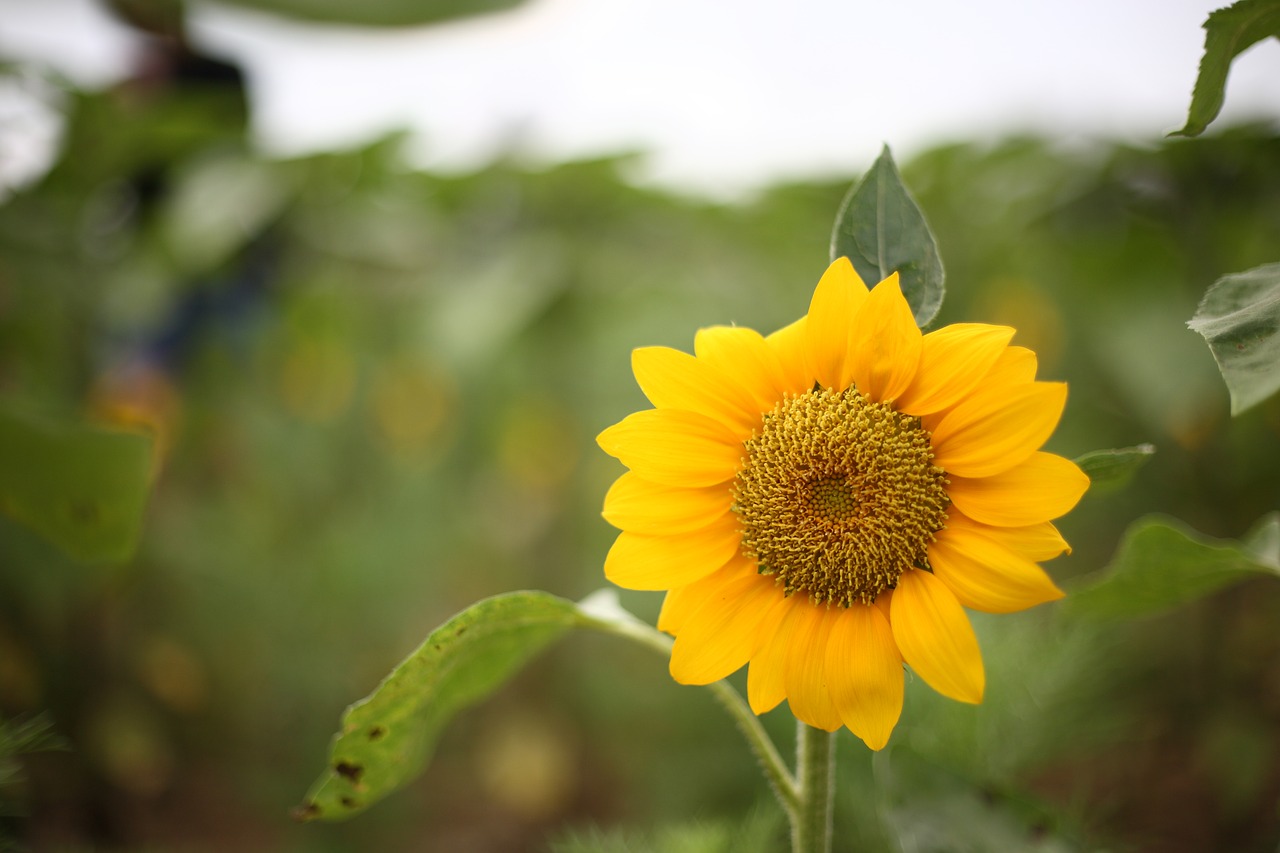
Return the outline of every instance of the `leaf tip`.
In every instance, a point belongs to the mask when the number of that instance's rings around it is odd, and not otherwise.
[[[294,808],[290,812],[291,819],[299,823],[309,822],[320,818],[322,813],[321,808],[313,801],[307,802]]]

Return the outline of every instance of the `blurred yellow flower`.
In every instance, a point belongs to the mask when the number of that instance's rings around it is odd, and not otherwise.
[[[705,685],[749,664],[748,701],[758,715],[786,700],[797,719],[830,732],[845,725],[874,750],[884,747],[902,711],[904,662],[937,691],[961,702],[981,702],[985,679],[980,651],[964,607],[1002,614],[1063,596],[1038,564],[1069,549],[1051,521],[1070,510],[1088,487],[1088,479],[1070,460],[1038,450],[1056,427],[1066,400],[1066,384],[1035,381],[1037,357],[1028,349],[1009,345],[1014,328],[960,323],[922,335],[894,274],[869,291],[844,257],[831,265],[818,283],[807,316],[766,337],[743,327],[711,327],[696,333],[695,356],[661,346],[637,349],[632,358],[637,381],[655,408],[635,413],[600,434],[599,445],[629,468],[607,492],[603,516],[621,531],[604,564],[607,578],[626,589],[668,590],[657,627],[675,636],[670,668],[677,682]]]

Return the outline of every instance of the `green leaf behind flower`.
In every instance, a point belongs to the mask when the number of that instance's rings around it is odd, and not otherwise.
[[[1130,447],[1092,451],[1077,457],[1074,461],[1090,479],[1091,491],[1100,486],[1116,487],[1125,484],[1139,468],[1145,464],[1156,451],[1155,445],[1147,443]]]
[[[871,287],[894,272],[899,273],[902,290],[912,310],[917,325],[924,327],[937,314],[944,296],[944,272],[935,239],[920,209],[905,187],[889,150],[886,145],[872,167],[844,198],[836,218],[831,239],[831,259],[848,256],[859,276]]]
[[[89,426],[69,426],[45,421],[0,408],[0,511],[33,529],[71,555],[86,562],[113,562],[128,559],[137,545],[151,483],[152,441],[147,435]]]
[[[1261,402],[1280,389],[1280,262],[1223,277],[1210,286],[1188,326],[1206,339],[1230,392],[1232,414],[1236,415]]]
[[[1187,122],[1184,127],[1169,135],[1192,137],[1201,134],[1219,113],[1223,105],[1226,82],[1231,64],[1235,57],[1256,43],[1271,36],[1280,37],[1280,0],[1241,0],[1235,4],[1212,12],[1203,25],[1206,31],[1205,46],[1192,96]]]
[[[1280,512],[1266,515],[1241,541],[1211,539],[1193,530],[1175,519],[1159,516],[1148,516],[1135,522],[1126,532],[1115,557],[1100,580],[1069,597],[1067,605],[1071,612],[1098,617],[1130,617],[1155,613],[1197,600],[1227,586],[1257,576],[1280,576]]]

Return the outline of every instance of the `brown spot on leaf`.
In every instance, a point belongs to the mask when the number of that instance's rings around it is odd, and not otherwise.
[[[337,774],[354,784],[358,783],[363,773],[364,768],[360,765],[344,761],[340,761],[335,765],[334,769]]]
[[[309,802],[293,809],[290,813],[291,818],[299,823],[316,819],[321,816],[321,809],[315,802]]]
[[[357,805],[356,801],[353,798],[344,796],[340,801],[343,806],[347,808],[355,808]]]
[[[371,741],[377,741],[386,735],[386,729],[381,726],[373,726],[368,733],[368,739]]]

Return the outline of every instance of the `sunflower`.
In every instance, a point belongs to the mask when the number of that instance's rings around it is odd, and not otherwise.
[[[1072,509],[1089,484],[1074,462],[1039,450],[1057,425],[1068,394],[1064,383],[1035,381],[1035,353],[1010,343],[1014,328],[981,324],[956,324],[922,335],[894,274],[869,290],[843,257],[822,275],[805,317],[766,337],[748,328],[718,326],[697,331],[693,355],[665,347],[637,348],[632,360],[636,380],[654,408],[635,413],[599,434],[598,444],[628,468],[607,491],[603,516],[621,530],[604,563],[607,578],[626,589],[667,590],[657,627],[674,636],[670,672],[682,684],[710,684],[748,664],[748,701],[755,714],[766,713],[785,699],[799,721],[830,732],[844,725],[874,750],[884,747],[903,709],[904,663],[939,693],[963,702],[980,703],[986,681],[979,646],[964,608],[996,613],[1019,611],[1064,595],[1038,564],[1070,549],[1051,521]]]

